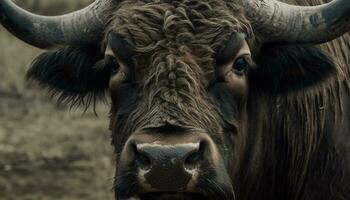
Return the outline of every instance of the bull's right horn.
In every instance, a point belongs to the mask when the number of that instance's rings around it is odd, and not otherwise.
[[[118,6],[118,0],[97,0],[93,3],[84,9],[60,16],[42,16],[33,14],[20,8],[10,0],[0,0],[0,23],[10,31],[14,35],[25,42],[40,48],[47,48],[62,44],[95,44],[100,43],[103,36],[103,31],[112,11]]]

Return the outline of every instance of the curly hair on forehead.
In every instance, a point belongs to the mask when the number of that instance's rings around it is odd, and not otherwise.
[[[219,1],[180,0],[178,1],[160,1],[157,3],[152,3],[141,1],[124,1],[114,15],[110,22],[106,32],[106,39],[108,34],[112,32],[117,33],[126,40],[136,53],[134,60],[139,74],[147,74],[154,75],[165,70],[157,70],[158,72],[149,72],[150,68],[145,66],[161,67],[162,63],[170,63],[165,58],[169,56],[174,56],[181,60],[185,59],[187,63],[182,66],[189,65],[188,70],[195,72],[197,76],[193,74],[189,76],[200,78],[202,73],[209,74],[213,69],[213,58],[218,49],[222,48],[225,42],[233,32],[241,32],[245,33],[248,44],[253,41],[252,29],[241,8],[231,2]],[[195,87],[198,84],[190,84]],[[198,64],[200,67],[195,69]]]
[[[184,43],[195,48],[199,45],[206,46],[212,51],[220,47],[227,38],[230,33],[235,32],[242,32],[246,34],[248,43],[253,41],[253,33],[249,22],[245,17],[242,9],[232,2],[207,0],[208,1],[194,0],[180,0],[176,1],[157,1],[157,4],[150,1],[124,1],[111,19],[108,27],[106,31],[107,36],[111,32],[116,32],[121,35],[139,52],[148,52],[155,50],[159,47],[169,45],[169,41],[176,45]]]

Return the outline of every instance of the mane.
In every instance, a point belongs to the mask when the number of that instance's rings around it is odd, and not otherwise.
[[[332,174],[341,174],[341,164],[333,142],[325,129],[327,123],[334,123],[342,119],[343,105],[341,94],[345,88],[338,81],[328,81],[327,82],[301,92],[294,92],[280,96],[273,96],[267,100],[270,107],[267,108],[263,135],[265,147],[265,167],[272,170],[264,177],[272,181],[273,195],[279,199],[293,200],[308,199],[310,191],[321,190],[315,185],[329,185],[340,177],[332,177]],[[335,199],[333,196],[325,199]],[[336,187],[331,189],[336,191]],[[320,176],[324,179],[319,180]]]
[[[337,66],[338,73],[330,78],[308,88],[281,94],[265,94],[257,91],[251,99],[261,100],[265,98],[267,106],[264,111],[264,116],[262,132],[264,154],[264,171],[261,180],[268,180],[267,184],[272,184],[271,191],[257,191],[265,194],[270,199],[298,200],[303,199],[346,199],[348,194],[343,190],[347,190],[346,185],[341,183],[345,168],[343,161],[330,135],[326,135],[331,132],[326,130],[327,124],[332,124],[343,119],[343,105],[342,94],[349,91],[349,75],[350,58],[349,54],[350,50],[350,34],[348,33],[343,36],[333,41],[318,46],[323,49],[332,57],[334,62]],[[286,1],[285,2],[301,5],[316,5],[328,2],[321,0],[292,0]]]

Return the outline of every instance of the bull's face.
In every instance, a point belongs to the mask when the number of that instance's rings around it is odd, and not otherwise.
[[[250,33],[249,26],[240,11],[230,11],[224,3],[217,3],[211,6],[200,1],[191,1],[183,3],[131,4],[125,2],[118,11],[107,35],[106,61],[113,70],[109,84],[109,91],[112,99],[111,122],[110,127],[113,132],[113,142],[118,156],[116,190],[118,197],[127,198],[134,196],[145,198],[157,199],[156,197],[167,199],[171,197],[179,198],[187,192],[185,196],[203,199],[204,193],[208,198],[233,199],[234,195],[231,179],[235,172],[241,152],[237,150],[242,147],[244,134],[245,106],[248,89],[247,77],[250,69],[254,67],[248,43]]]
[[[116,6],[116,1],[111,0],[97,1],[83,12],[59,18],[46,18],[29,15],[21,11],[7,0],[0,2],[0,21],[23,40],[40,47],[47,47],[56,44],[70,44],[56,51],[44,53],[35,60],[27,76],[47,86],[63,101],[88,105],[107,91],[111,98],[110,127],[117,158],[115,190],[117,199],[234,199],[240,175],[245,169],[243,165],[248,163],[253,171],[259,164],[259,159],[249,156],[261,143],[257,137],[258,120],[254,120],[255,108],[260,102],[252,94],[263,92],[278,94],[316,84],[336,70],[333,61],[319,49],[308,46],[283,46],[277,45],[263,46],[268,41],[305,43],[309,42],[318,43],[330,40],[349,30],[349,23],[343,24],[349,18],[349,4],[347,0],[340,0],[322,7],[322,23],[315,23],[320,17],[316,8],[291,7],[289,15],[276,17],[275,12],[280,14],[289,9],[287,5],[272,1],[239,1],[235,2],[219,0],[140,1],[128,0]],[[278,23],[292,19],[302,23],[293,23],[293,32],[289,31],[288,23]],[[23,17],[34,25],[27,31],[21,21]],[[105,33],[104,43],[100,46],[102,29]],[[55,38],[48,28],[53,28],[58,33]],[[301,34],[300,24],[306,29],[305,34]],[[334,28],[333,34],[322,29]],[[258,40],[254,41],[252,25]],[[332,12],[336,8],[339,12],[339,17]],[[113,9],[113,18],[106,17]],[[106,29],[105,23],[108,19],[110,22]],[[242,7],[248,10],[244,15]],[[245,148],[248,142],[251,149]],[[98,48],[90,43],[99,44]],[[16,19],[17,14],[22,18]],[[311,31],[315,27],[318,31]]]

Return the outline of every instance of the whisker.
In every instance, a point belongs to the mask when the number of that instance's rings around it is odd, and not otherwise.
[[[203,178],[202,180],[206,183],[203,185],[207,184],[205,190],[203,188],[202,191],[212,197],[218,197],[221,199],[228,200],[232,200],[236,199],[236,197],[234,191],[231,192],[233,192],[231,196],[229,192],[230,191],[227,191],[221,187],[218,183],[213,180],[207,178]]]
[[[116,193],[116,195],[118,198],[119,199],[126,199],[130,197],[137,189],[138,184],[137,181],[135,173],[131,171],[125,171],[125,172],[119,175],[114,177],[114,180],[113,189]]]

